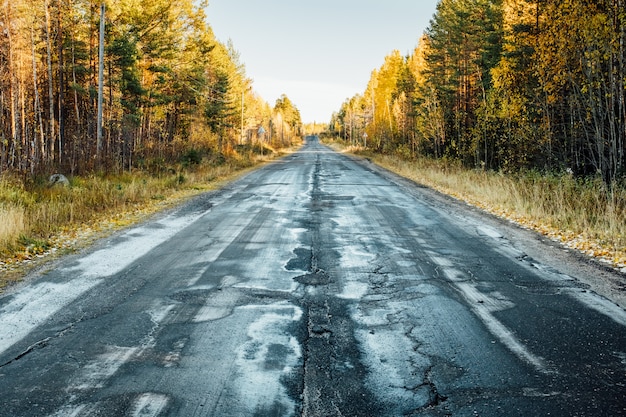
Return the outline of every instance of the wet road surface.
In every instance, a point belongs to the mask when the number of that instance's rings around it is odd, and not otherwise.
[[[525,242],[513,239],[512,227],[481,216],[442,196],[399,179],[366,162],[338,155],[310,138],[301,151],[254,172],[215,193],[206,194],[175,211],[97,244],[90,252],[69,257],[0,298],[0,416],[609,416],[626,415],[626,312],[590,290],[575,276],[564,274],[547,259],[534,259],[524,251]]]

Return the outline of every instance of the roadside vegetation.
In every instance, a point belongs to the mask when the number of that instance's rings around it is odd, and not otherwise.
[[[382,153],[452,160],[468,168],[515,173],[537,170],[548,174],[568,172],[579,178],[600,178],[609,188],[626,177],[626,16],[623,1],[605,0],[592,2],[580,0],[557,1],[513,0],[441,0],[430,24],[412,53],[404,56],[397,50],[390,53],[379,68],[373,70],[364,92],[345,101],[333,118],[329,129],[331,133],[351,143]]]
[[[89,236],[129,223],[189,195],[211,188],[215,184],[298,143],[302,133],[299,109],[283,94],[272,107],[257,94],[232,43],[217,40],[206,17],[207,1],[177,0],[130,0],[87,2],[82,0],[52,1],[17,0],[0,3],[0,25],[5,36],[0,36],[0,286],[13,276],[14,265],[25,266],[44,254],[73,248]],[[50,186],[47,179],[53,174],[64,174],[70,181],[66,187]]]

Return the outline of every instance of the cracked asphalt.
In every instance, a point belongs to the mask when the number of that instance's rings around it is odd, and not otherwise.
[[[311,136],[299,152],[255,171],[219,191],[203,195],[180,208],[98,243],[90,251],[65,258],[0,297],[0,416],[565,416],[626,416],[626,312],[614,302],[596,293],[588,282],[601,281],[613,273],[586,263],[531,233],[482,214],[451,199],[397,177],[367,162],[334,153]]]

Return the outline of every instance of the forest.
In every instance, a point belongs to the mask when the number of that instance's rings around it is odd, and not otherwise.
[[[59,172],[68,175],[101,172],[117,173],[137,169],[156,171],[185,157],[194,159],[210,157],[217,161],[244,145],[287,146],[299,136],[301,123],[298,110],[286,96],[281,97],[273,108],[256,94],[234,47],[215,38],[204,11],[208,5],[206,1],[180,0],[7,0],[0,2],[0,173],[15,173],[25,178]]]
[[[402,155],[408,159],[423,156],[452,161],[469,168],[512,173],[533,171],[571,175],[578,178],[598,178],[609,188],[625,179],[626,171],[626,7],[623,0],[440,0],[436,12],[414,51],[406,56],[395,50],[386,57],[381,67],[373,71],[365,91],[347,100],[334,115],[330,127],[331,133],[350,143],[383,153]]]

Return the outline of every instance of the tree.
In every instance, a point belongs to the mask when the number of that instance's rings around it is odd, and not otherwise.
[[[204,112],[209,128],[218,135],[218,152],[222,154],[224,146],[224,133],[228,127],[233,128],[232,118],[235,114],[235,109],[233,103],[229,101],[228,97],[229,85],[230,87],[228,75],[222,72],[215,73],[216,78],[213,83],[206,102]]]
[[[439,99],[437,90],[434,85],[428,82],[429,68],[427,58],[430,54],[430,42],[427,36],[423,35],[413,53],[406,62],[415,82],[413,103],[415,116],[415,149],[424,155],[430,155],[437,158],[443,156],[443,151],[446,140],[446,125],[444,107]]]
[[[608,191],[626,172],[626,8],[623,0],[441,0],[429,27],[412,54],[404,60],[396,51],[387,57],[382,67],[373,71],[364,93],[345,102],[332,119],[333,129],[350,141],[354,137],[355,119],[362,119],[371,141],[367,144],[380,152],[397,152],[408,157],[416,152],[430,156],[454,158],[470,166],[509,171],[532,169],[563,171],[567,169],[579,176],[596,175],[603,177]]]
[[[206,0],[107,0],[106,11],[103,132],[101,169],[116,171],[149,165],[151,160],[176,161],[191,145],[209,152],[216,148],[221,152],[232,148],[232,138],[241,133],[241,118],[247,127],[270,123],[271,108],[254,93],[233,44],[222,44],[216,40],[204,12]],[[73,173],[86,172],[96,168],[97,140],[98,35],[101,2],[92,0],[15,0],[0,2],[0,172],[11,170],[34,175],[52,170],[61,170]]]
[[[624,170],[624,152],[626,129],[625,109],[626,49],[624,42],[626,38],[626,19],[623,0],[608,0],[597,2],[590,2],[582,0],[569,0],[564,2],[546,1],[542,31],[546,35],[540,37],[539,52],[543,60],[539,68],[544,87],[549,95],[550,103],[564,110],[565,119],[556,119],[568,126],[576,126],[576,129],[562,127],[560,135],[572,151],[564,153],[564,162],[579,172],[588,173],[590,167],[609,184]],[[557,53],[556,48],[562,49]]]
[[[302,124],[300,113],[299,111],[289,98],[283,93],[280,98],[276,100],[273,110],[273,126],[276,131],[275,137],[279,139],[279,143],[283,146],[286,146],[292,144],[295,138],[300,136]]]
[[[475,129],[477,122],[477,112],[480,106],[485,104],[491,83],[490,71],[499,62],[502,44],[501,40],[502,14],[501,1],[475,0],[442,0],[427,32],[429,42],[427,83],[432,85],[436,90],[436,95],[444,107],[447,133],[446,153],[477,165],[481,157],[478,148],[481,141],[476,140],[477,133],[482,137]]]
[[[373,117],[373,121],[375,128],[374,136],[379,137],[379,149],[392,149],[398,145],[396,143],[398,131],[397,122],[393,110],[393,103],[397,90],[399,80],[405,69],[405,61],[398,50],[394,50],[391,54],[386,57],[384,63],[376,73],[376,80],[374,84],[372,99],[375,110]]]

